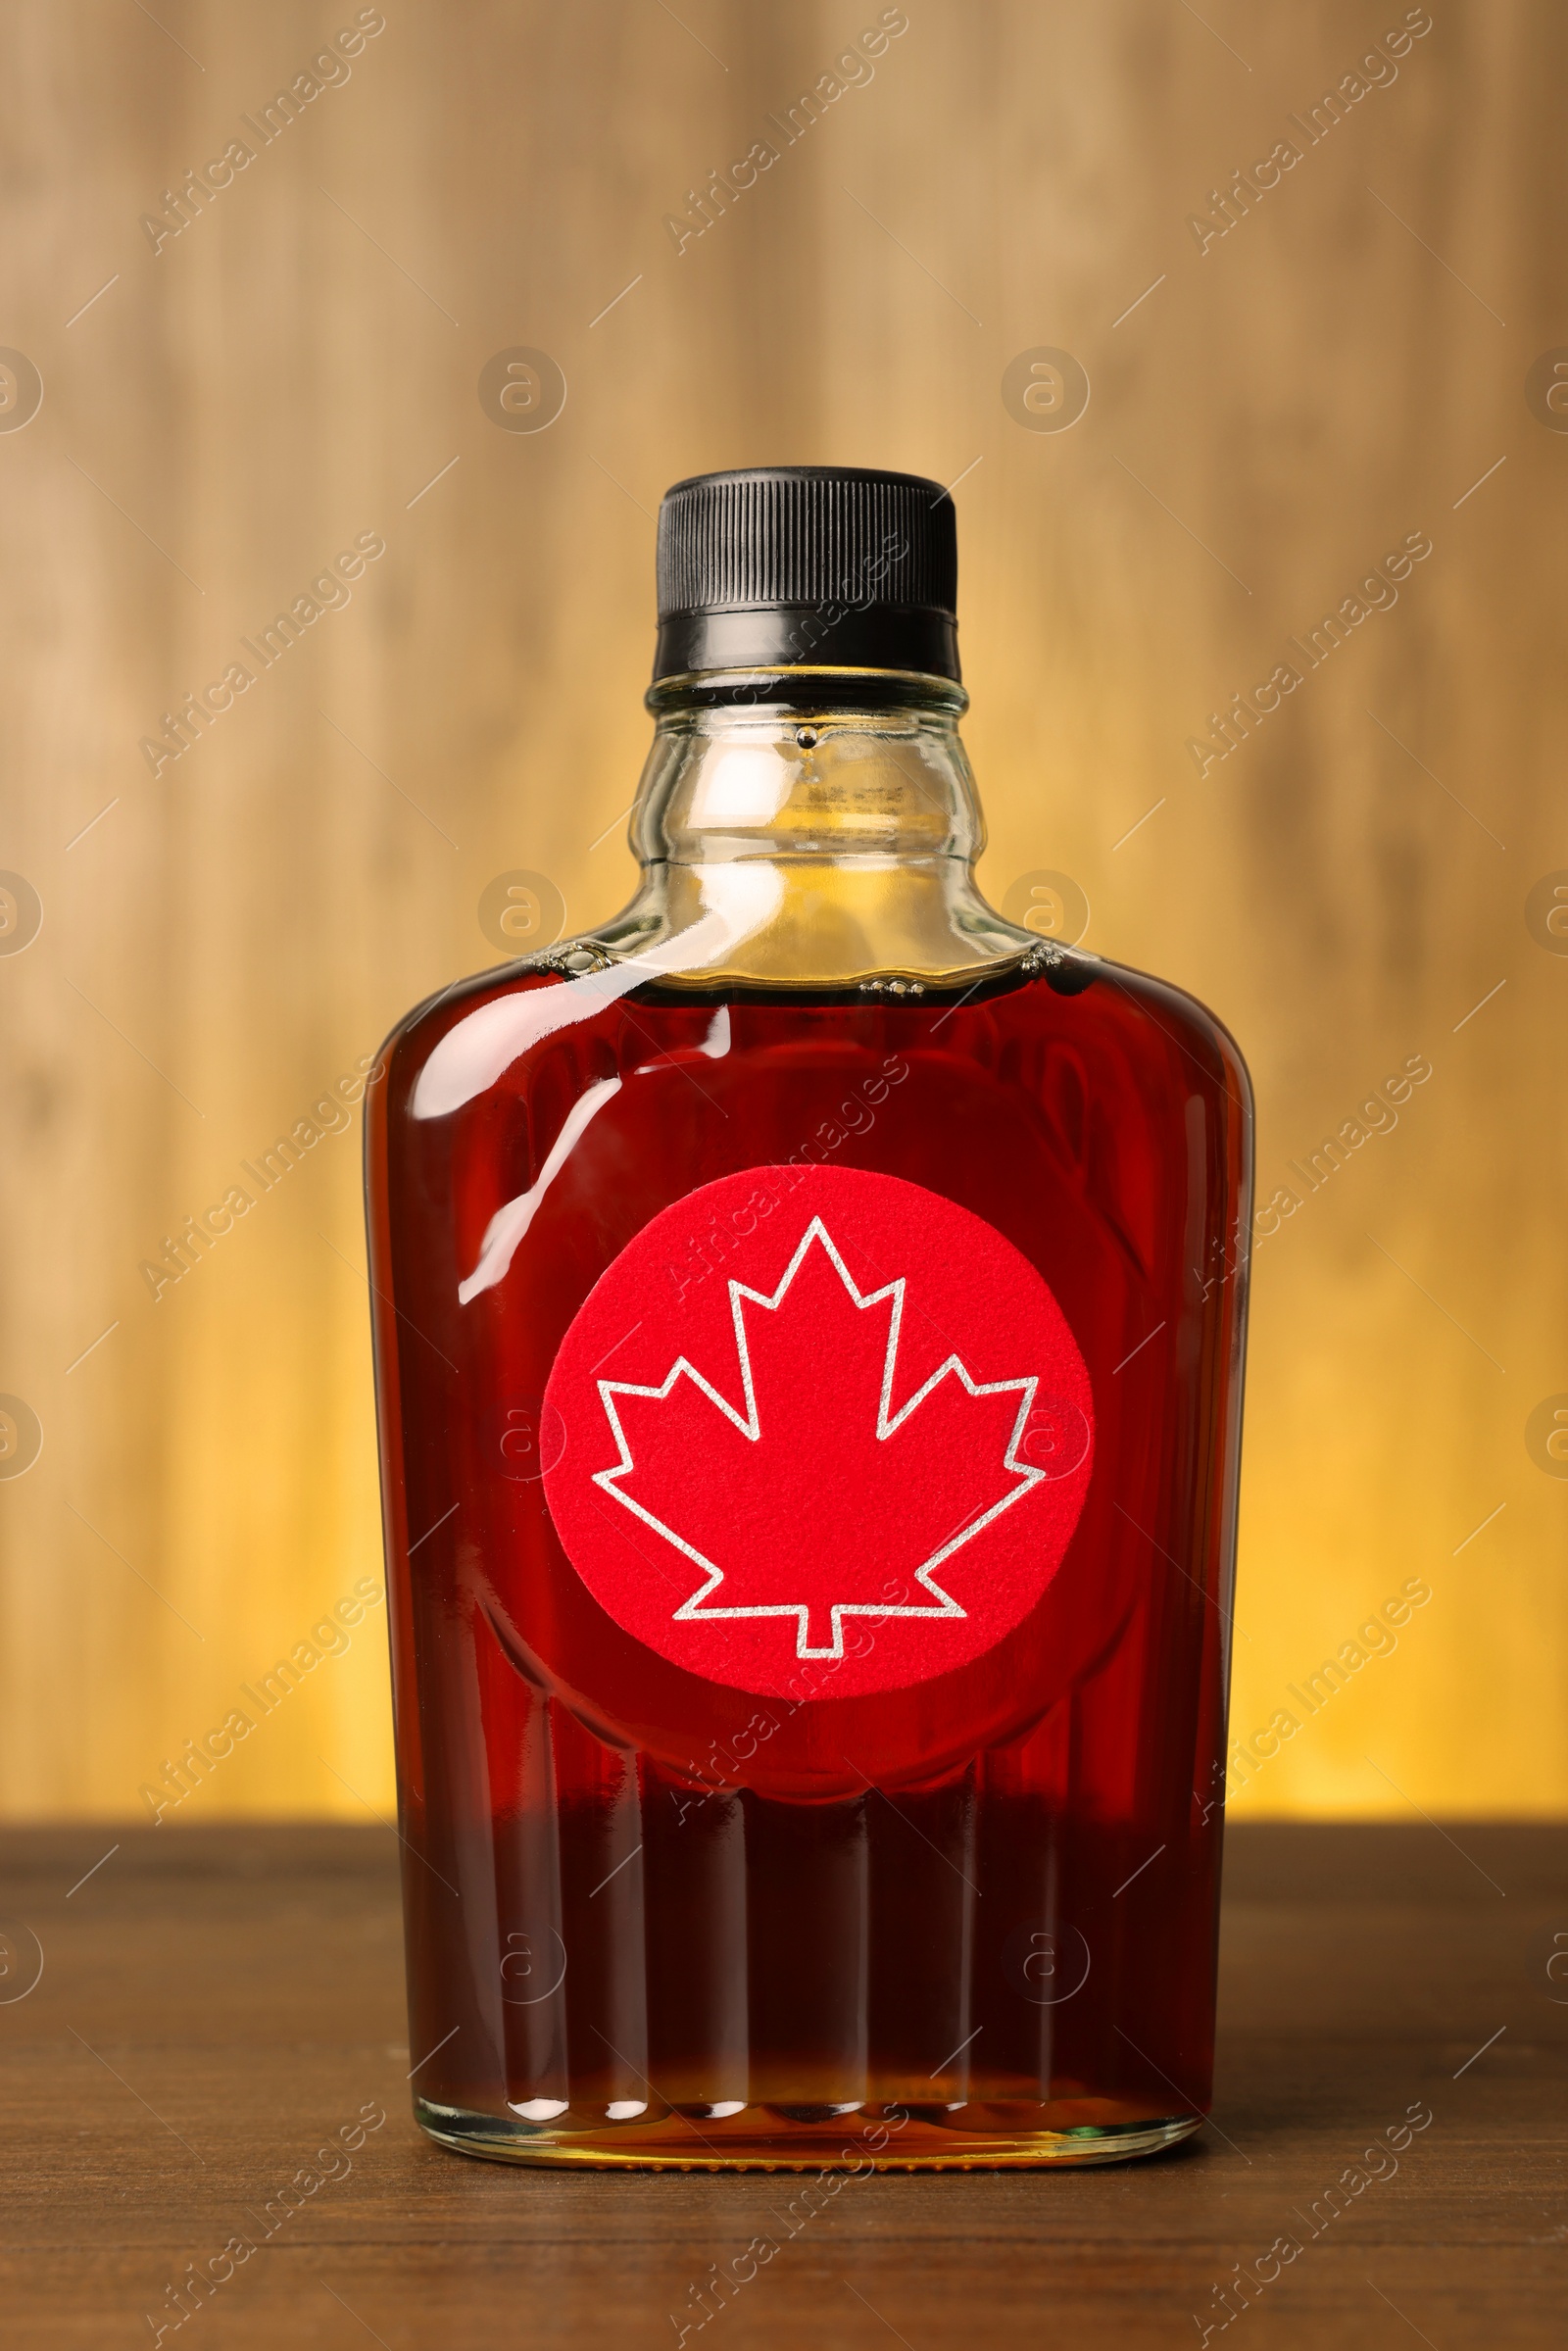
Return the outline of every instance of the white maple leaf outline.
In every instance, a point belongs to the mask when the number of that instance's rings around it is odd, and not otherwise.
[[[707,1573],[709,1581],[672,1613],[672,1621],[794,1616],[797,1620],[797,1655],[799,1659],[843,1658],[845,1616],[965,1618],[967,1611],[936,1583],[932,1571],[1046,1478],[1048,1472],[1017,1462],[1016,1454],[1038,1388],[1038,1376],[976,1384],[956,1354],[950,1354],[895,1415],[890,1412],[906,1287],[904,1276],[862,1296],[819,1216],[814,1215],[771,1298],[731,1278],[728,1288],[746,1409],[739,1414],[684,1355],[678,1357],[662,1384],[651,1386],[602,1379],[596,1383],[621,1457],[613,1467],[593,1474],[594,1484],[652,1528]],[[773,1312],[781,1305],[813,1241],[819,1241],[856,1307],[861,1311],[892,1299],[876,1432],[878,1442],[892,1437],[951,1372],[971,1396],[1016,1392],[1021,1398],[1002,1466],[1020,1482],[991,1507],[950,1536],[915,1572],[915,1581],[933,1595],[933,1606],[843,1602],[830,1605],[834,1642],[827,1648],[808,1647],[810,1605],[790,1603],[710,1608],[702,1604],[724,1580],[724,1571],[619,1487],[636,1465],[613,1399],[617,1395],[665,1401],[678,1378],[686,1375],[748,1441],[760,1442],[760,1433],[742,1300]]]

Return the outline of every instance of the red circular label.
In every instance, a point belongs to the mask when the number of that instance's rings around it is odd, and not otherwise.
[[[1061,1309],[1041,1275],[1000,1232],[966,1209],[906,1180],[843,1168],[758,1167],[701,1187],[650,1221],[601,1277],[564,1335],[544,1397],[560,1448],[542,1470],[548,1505],[569,1559],[603,1609],[665,1659],[720,1685],[806,1700],[904,1688],[951,1671],[990,1649],[1033,1608],[1060,1563],[1082,1508],[1092,1465],[1093,1404],[1087,1369]]]

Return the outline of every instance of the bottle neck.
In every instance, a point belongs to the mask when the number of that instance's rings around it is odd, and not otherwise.
[[[955,978],[1016,955],[1035,942],[997,915],[980,897],[971,871],[985,839],[978,800],[957,728],[968,698],[956,682],[903,673],[798,669],[787,675],[722,671],[660,682],[648,695],[657,729],[631,819],[631,842],[643,868],[642,888],[624,915],[598,936],[613,951],[659,949],[662,967],[680,934],[703,943],[690,973],[808,985],[843,984],[882,974]]]

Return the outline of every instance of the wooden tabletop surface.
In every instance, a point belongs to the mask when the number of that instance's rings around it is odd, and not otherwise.
[[[788,2344],[861,2350],[1200,2344],[1310,2345],[1507,2349],[1568,2342],[1568,1833],[1550,1826],[1236,1827],[1228,1854],[1216,2118],[1191,2145],[1144,2163],[1073,2172],[853,2178],[792,2231],[784,2175],[563,2175],[466,2161],[425,2143],[410,2121],[396,1863],[391,1835],[326,1827],[10,1831],[0,1837],[0,2309],[7,2351],[154,2342],[350,2351],[373,2338],[394,2351],[487,2346],[655,2347],[761,2351]],[[301,2173],[320,2183],[176,2330],[169,2291],[191,2261],[207,2264]],[[733,2268],[755,2236],[779,2246],[701,2327],[703,2282]]]

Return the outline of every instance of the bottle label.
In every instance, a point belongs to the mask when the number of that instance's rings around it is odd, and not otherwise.
[[[907,1688],[962,1667],[1005,1638],[1035,1606],[1060,1565],[1082,1509],[1092,1469],[1094,1409],[1088,1372],[1063,1312],[1044,1279],[1013,1244],[982,1218],[919,1185],[879,1173],[815,1166],[761,1166],[702,1186],[654,1218],[614,1259],[583,1303],[560,1347],[544,1399],[558,1437],[544,1480],[550,1513],[568,1557],[597,1601],[620,1627],[678,1667],[738,1690],[810,1700]]]

